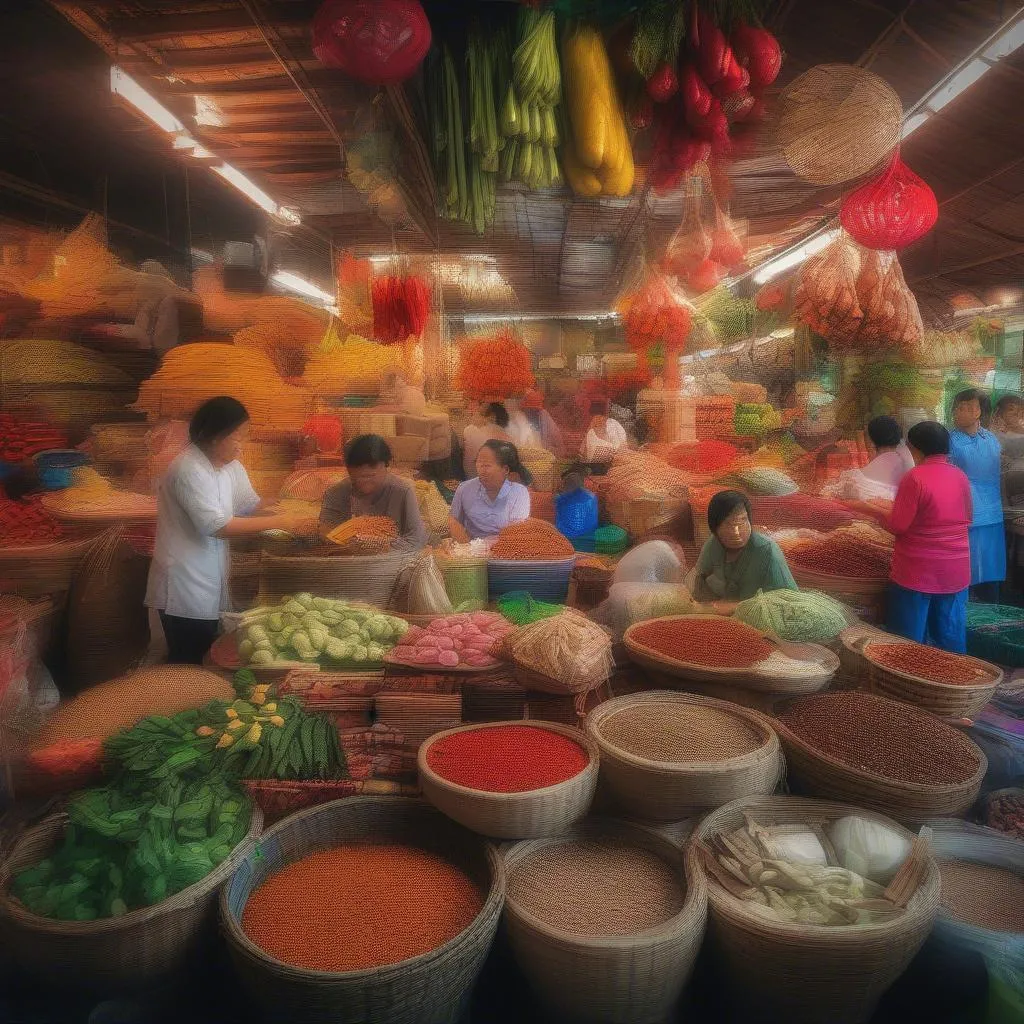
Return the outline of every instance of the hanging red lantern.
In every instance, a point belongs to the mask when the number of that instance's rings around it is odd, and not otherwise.
[[[317,11],[312,25],[312,42],[314,53],[325,66],[338,69],[358,80],[375,85],[397,84],[407,79],[416,71],[430,47],[432,29],[419,0],[326,0]]]
[[[936,223],[938,212],[937,200],[931,188],[902,161],[898,149],[886,171],[851,193],[845,200],[840,211],[840,221],[844,229],[863,247],[878,250],[897,250],[905,247],[924,236]]]

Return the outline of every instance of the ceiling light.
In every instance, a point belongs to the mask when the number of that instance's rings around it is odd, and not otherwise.
[[[290,207],[279,206],[276,215],[277,219],[289,225],[297,226],[301,224],[301,218],[298,212]]]
[[[229,164],[225,163],[219,166],[213,167],[213,171],[223,178],[267,212],[273,215],[278,213],[278,204],[274,199],[256,185],[240,171]]]
[[[191,255],[193,258],[203,262],[208,262],[210,263],[215,262],[216,257],[210,252],[193,248],[191,251]]]
[[[195,122],[200,125],[214,127],[222,127],[225,123],[222,111],[213,99],[206,96],[196,95],[194,99],[195,105]]]
[[[964,64],[927,97],[925,104],[926,108],[933,112],[937,112],[979,80],[989,69],[991,65],[987,61],[975,57]]]
[[[128,102],[167,133],[182,133],[186,130],[184,124],[119,67],[111,66],[111,91]]]
[[[991,61],[997,61],[1015,52],[1020,46],[1024,45],[1024,19],[1019,12],[1016,20],[1011,19],[997,34],[995,38],[987,44],[981,55],[985,59]]]
[[[272,275],[271,281],[282,288],[317,300],[332,308],[336,302],[336,296],[323,290],[311,282],[300,276],[288,271],[278,271]]]
[[[930,111],[921,110],[905,118],[901,132],[901,139],[905,139],[929,119],[930,115]]]
[[[800,264],[809,257],[821,251],[832,241],[836,238],[839,232],[839,228],[832,228],[813,236],[800,246],[762,264],[753,274],[753,282],[757,285],[761,285],[790,269]]]

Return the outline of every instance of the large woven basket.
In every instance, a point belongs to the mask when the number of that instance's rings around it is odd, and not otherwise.
[[[554,723],[530,721],[528,726],[568,737],[585,749],[589,758],[587,766],[578,774],[567,780],[545,788],[516,793],[493,793],[469,788],[452,782],[438,775],[428,764],[427,755],[431,746],[439,740],[456,733],[508,726],[507,722],[477,724],[444,731],[428,738],[420,747],[418,755],[419,780],[424,796],[436,807],[459,824],[487,836],[504,839],[525,839],[556,835],[586,816],[593,798],[598,778],[599,758],[597,746],[580,730]]]
[[[685,898],[681,912],[662,925],[635,935],[588,938],[562,931],[541,921],[510,899],[506,900],[505,923],[514,955],[530,984],[551,1011],[552,1019],[592,1024],[659,1024],[669,1018],[690,976],[703,939],[707,913],[707,883],[703,875],[685,871],[680,848],[660,834],[638,825],[594,818],[554,838],[525,841],[505,851],[506,869],[511,873],[519,863],[547,846],[599,837],[612,837],[631,842],[653,853],[678,870],[680,881],[685,880]]]
[[[630,659],[641,666],[662,676],[671,676],[690,681],[731,685],[744,689],[795,696],[815,692],[826,686],[839,668],[839,657],[827,648],[816,644],[781,641],[769,634],[764,634],[777,648],[779,652],[797,660],[818,662],[822,671],[811,676],[788,677],[762,674],[750,668],[727,668],[706,666],[667,656],[641,643],[636,637],[637,630],[654,622],[688,619],[721,620],[719,615],[664,616],[631,625],[624,633],[623,641]]]
[[[33,598],[70,590],[71,584],[80,565],[97,538],[93,536],[74,540],[67,540],[49,544],[12,547],[0,547],[0,592],[15,593],[22,597]]]
[[[386,608],[397,579],[402,570],[415,559],[413,553],[395,552],[377,556],[279,557],[264,553],[262,557],[259,596],[260,604],[271,603],[292,594],[306,592],[323,597],[363,601]]]
[[[359,796],[327,803],[289,816],[271,828],[221,891],[220,912],[229,947],[242,986],[265,1021],[308,1024],[455,1024],[468,1004],[469,996],[495,936],[505,895],[505,867],[493,846],[450,821],[423,801],[411,798]],[[319,972],[295,967],[274,958],[249,941],[239,921],[250,894],[273,872],[314,852],[347,842],[405,844],[438,854],[467,873],[486,895],[483,907],[469,927],[447,943],[421,956],[375,969],[346,972]],[[338,920],[339,942],[344,940],[345,921]]]
[[[977,683],[961,685],[944,684],[896,670],[878,663],[873,654],[873,649],[886,641],[867,637],[862,646],[863,655],[868,665],[866,688],[875,693],[910,704],[941,717],[958,718],[974,718],[991,700],[1003,678],[1003,671],[996,666],[975,658],[966,659],[975,666],[979,674]]]
[[[252,848],[262,829],[263,819],[260,809],[254,805],[247,837],[219,866],[198,883],[151,907],[135,910],[118,917],[86,922],[52,920],[31,913],[9,893],[12,876],[48,856],[59,843],[68,821],[67,814],[55,814],[23,834],[0,869],[0,936],[20,969],[51,984],[65,984],[112,992],[143,987],[178,970],[189,961],[215,931],[217,891]]]
[[[908,966],[932,928],[939,902],[939,876],[934,861],[929,860],[924,878],[902,914],[885,923],[845,927],[826,927],[773,920],[758,906],[735,897],[713,882],[709,885],[709,933],[711,947],[729,980],[729,994],[741,1007],[742,1019],[809,1024],[861,1024],[870,1018],[879,999]],[[840,818],[853,814],[883,823],[910,840],[911,834],[884,816],[844,804],[793,797],[750,797],[727,804],[706,816],[693,831],[686,853],[690,877],[704,876],[704,868],[694,843],[744,826],[746,814],[765,826]]]
[[[861,687],[862,681],[869,671],[868,665],[863,655],[863,646],[868,641],[874,639],[883,641],[893,636],[865,623],[856,623],[841,631],[835,646],[840,662],[840,668],[832,684],[832,689],[857,689]]]
[[[600,750],[602,778],[612,796],[628,816],[659,821],[679,821],[695,811],[715,807],[740,797],[772,793],[784,774],[785,768],[779,740],[766,718],[738,705],[701,696],[667,691],[649,691],[608,700],[590,712],[586,720],[586,731]],[[717,710],[740,720],[759,736],[761,743],[755,750],[739,756],[696,762],[661,762],[638,756],[612,744],[602,733],[602,725],[617,713],[644,705],[663,706],[686,705]],[[714,747],[714,736],[708,736],[709,747]]]
[[[813,796],[850,802],[871,810],[888,814],[905,824],[919,824],[931,818],[961,816],[972,806],[978,796],[988,765],[984,752],[975,744],[979,762],[976,772],[965,782],[957,784],[930,784],[896,781],[844,763],[816,749],[789,729],[776,718],[772,723],[782,742],[786,760],[788,781],[794,789]],[[865,694],[863,699],[889,702],[887,698]],[[926,712],[910,709],[923,716]]]

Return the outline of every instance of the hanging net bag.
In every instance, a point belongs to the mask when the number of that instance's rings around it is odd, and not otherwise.
[[[880,175],[854,191],[844,201],[840,213],[841,225],[858,243],[867,248],[877,250],[898,250],[910,245],[925,235],[936,223],[938,212],[937,200],[931,188],[902,161],[897,150],[887,169]]]

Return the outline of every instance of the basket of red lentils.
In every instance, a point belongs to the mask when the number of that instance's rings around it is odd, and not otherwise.
[[[675,677],[694,682],[727,683],[747,689],[783,694],[813,693],[825,687],[839,667],[839,658],[824,646],[807,643],[787,643],[732,618],[698,614],[661,617],[634,624],[625,631],[623,641],[631,661],[662,676]]]
[[[267,1020],[324,1024],[452,1024],[461,1019],[496,934],[506,890],[505,866],[491,843],[453,823],[420,799],[364,796],[335,801],[293,814],[269,829],[222,890],[219,906],[230,952],[243,991]]]
[[[787,768],[787,781],[794,792],[847,802],[888,815],[905,824],[921,824],[932,818],[963,816],[976,801],[989,763],[982,749],[962,731],[913,706],[863,691],[850,690],[819,693],[791,700],[772,723],[783,744]]]
[[[659,821],[677,821],[689,815],[746,796],[772,793],[785,773],[780,741],[765,716],[733,703],[676,691],[650,691],[609,699],[587,715],[586,730],[600,748],[601,776],[611,796],[628,817]]]
[[[952,718],[973,718],[989,703],[1003,677],[1003,671],[992,664],[970,656],[953,653],[894,637],[884,639],[873,637],[862,648],[863,656],[868,664],[867,678],[862,680],[870,691],[913,705],[938,716]]]
[[[474,832],[500,839],[522,839],[556,835],[587,815],[598,781],[599,753],[596,744],[579,729],[557,723],[528,721],[475,724],[442,731],[424,741],[418,753],[419,782],[425,798],[446,815]]]

